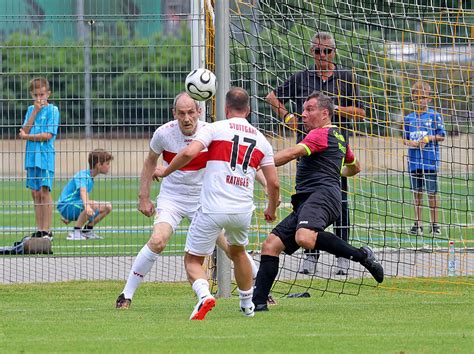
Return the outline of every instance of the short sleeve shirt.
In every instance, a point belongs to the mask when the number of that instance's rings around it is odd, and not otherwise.
[[[303,109],[303,105],[309,95],[314,91],[319,91],[333,98],[333,104],[340,106],[354,106],[363,108],[358,87],[350,71],[336,65],[335,73],[326,81],[322,80],[320,76],[317,75],[316,71],[307,69],[296,73],[288,78],[283,84],[275,89],[275,94],[280,101],[284,103],[292,100],[296,106],[296,112],[302,115]],[[350,127],[350,124],[345,117],[335,114],[333,123],[338,126],[347,141],[347,131]],[[304,126],[300,120],[298,123],[298,131],[297,142],[301,141],[304,136]]]
[[[172,198],[193,197],[198,201],[200,195],[203,177],[207,159],[207,151],[202,152],[186,166],[181,169],[174,172],[163,179],[160,189],[160,195]],[[163,125],[156,130],[150,142],[150,147],[155,153],[163,155],[163,160],[165,167],[169,164],[175,156],[195,138],[197,133],[190,136],[184,135],[181,130],[177,121],[173,120]],[[198,121],[196,132],[197,132],[209,123]]]
[[[48,106],[42,108],[37,114],[33,125],[30,131],[30,134],[35,134],[48,133],[52,134],[52,138],[46,141],[27,141],[26,145],[25,162],[25,169],[30,168],[38,168],[54,172],[55,168],[55,152],[54,143],[56,139],[60,118],[60,116],[58,108],[52,104],[48,104]],[[25,125],[34,110],[34,106],[32,104],[28,109],[24,119],[23,126]]]
[[[82,170],[77,173],[73,177],[64,188],[62,192],[58,201],[58,204],[71,204],[73,205],[78,203],[82,205],[82,201],[80,195],[80,189],[85,187],[88,194],[92,191],[94,184],[94,180],[91,175],[90,170],[86,169],[87,170]]]
[[[296,180],[296,193],[312,193],[320,188],[324,188],[340,194],[340,179],[341,170],[343,165],[355,162],[355,157],[344,137],[335,126],[312,129],[308,134],[299,144],[303,146],[307,152],[307,156],[301,157],[297,165]]]
[[[274,165],[273,152],[272,146],[263,135],[244,118],[232,118],[226,120],[213,123],[199,130],[195,140],[199,141],[208,148],[208,159],[204,176],[200,201],[204,213],[245,213],[254,209],[253,199],[254,181],[257,167],[261,166]]]
[[[412,112],[405,117],[404,122],[404,139],[414,141],[420,141],[426,136],[436,136],[434,135],[446,136],[442,116],[431,108],[429,108],[426,112],[420,113]],[[438,171],[440,159],[439,147],[439,143],[430,141],[423,149],[412,147],[408,148],[408,169],[410,172],[418,170],[431,171]]]

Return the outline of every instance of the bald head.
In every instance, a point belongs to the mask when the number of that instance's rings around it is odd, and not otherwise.
[[[238,87],[233,87],[227,92],[226,97],[226,114],[228,118],[235,117],[239,117],[246,118],[250,112],[250,99],[249,95],[245,89]]]

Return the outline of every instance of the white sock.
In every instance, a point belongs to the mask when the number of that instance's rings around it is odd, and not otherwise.
[[[192,285],[192,288],[196,294],[198,298],[198,299],[202,299],[203,297],[210,296],[209,284],[207,280],[203,279],[196,279]]]
[[[147,244],[140,251],[137,256],[131,268],[127,282],[123,290],[124,297],[131,300],[135,292],[139,285],[143,282],[144,278],[149,272],[154,264],[158,256],[158,254],[151,251]]]
[[[252,279],[256,279],[258,271],[258,268],[254,260],[250,254],[246,252],[245,252],[250,262],[252,270]]]
[[[248,308],[253,306],[252,298],[253,296],[253,287],[248,290],[244,291],[243,291],[239,289],[238,290],[240,302],[240,306],[243,308]]]

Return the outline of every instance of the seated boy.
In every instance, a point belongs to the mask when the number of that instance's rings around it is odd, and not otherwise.
[[[113,157],[110,153],[102,149],[95,149],[88,156],[89,169],[78,171],[64,188],[58,201],[57,209],[61,215],[61,219],[66,225],[72,221],[76,221],[74,230],[68,234],[67,240],[76,240],[99,239],[103,238],[93,233],[93,227],[112,211],[112,206],[110,203],[94,201],[89,199],[89,194],[92,190],[94,185],[94,177],[100,174],[107,174]]]

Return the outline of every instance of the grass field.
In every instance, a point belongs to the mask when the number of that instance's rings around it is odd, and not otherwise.
[[[412,198],[408,186],[408,180],[399,174],[374,176],[362,176],[351,180],[351,194],[350,199],[354,210],[351,218],[354,229],[352,233],[352,241],[355,245],[368,243],[380,247],[414,247],[417,241],[406,232],[413,220]],[[138,178],[107,178],[97,178],[91,197],[96,200],[112,201],[114,208],[110,216],[99,225],[98,230],[105,239],[85,243],[66,241],[66,236],[73,225],[66,226],[60,222],[59,214],[55,211],[53,225],[55,233],[54,251],[56,255],[76,255],[77,253],[95,255],[135,255],[148,238],[151,228],[152,220],[145,217],[136,210],[138,185]],[[440,220],[444,226],[442,235],[438,241],[445,248],[448,238],[460,241],[462,245],[474,240],[474,217],[472,211],[472,204],[474,181],[470,175],[451,178],[440,177]],[[24,187],[22,181],[12,180],[2,180],[0,185],[0,246],[9,245],[34,230],[34,216],[30,193]],[[272,226],[262,221],[263,193],[258,187],[256,193],[257,211],[250,237],[252,247],[258,247],[259,242],[268,234]],[[294,186],[289,179],[282,179],[282,196],[283,206],[280,210],[279,221],[288,214],[290,198]],[[187,226],[185,222],[172,239],[166,252],[172,254],[182,252]],[[62,188],[67,181],[58,179],[53,189],[53,200],[56,201]],[[159,189],[158,184],[154,184],[151,195],[156,195]],[[427,209],[424,218],[429,219]]]
[[[446,279],[391,279],[378,288],[363,287],[359,296],[339,296],[327,293],[323,297],[314,292],[312,298],[294,299],[283,298],[266,313],[257,313],[254,318],[246,318],[238,312],[238,298],[218,299],[216,308],[201,322],[187,320],[196,301],[188,284],[144,283],[137,293],[130,310],[117,310],[113,307],[115,299],[124,284],[115,282],[78,282],[45,284],[0,286],[2,297],[0,304],[2,317],[0,331],[1,351],[6,353],[63,352],[103,353],[116,352],[147,353],[151,352],[240,353],[278,353],[301,352],[328,353],[471,353],[474,346],[474,323],[472,319],[474,296],[474,278],[463,277]]]

